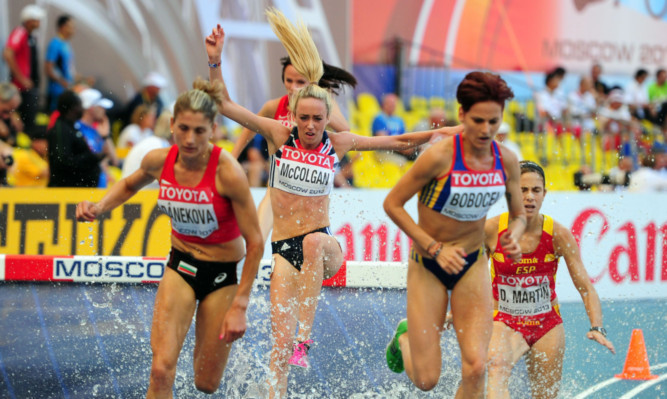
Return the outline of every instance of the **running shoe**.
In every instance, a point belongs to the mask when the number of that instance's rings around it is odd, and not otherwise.
[[[308,353],[310,346],[313,342],[313,340],[309,340],[305,341],[300,341],[294,344],[293,349],[293,353],[288,363],[292,366],[300,367],[305,369],[309,368]]]
[[[403,334],[407,332],[408,327],[407,323],[407,319],[402,319],[398,324],[394,335],[392,339],[387,346],[386,353],[387,364],[390,370],[396,373],[400,373],[404,371],[404,366],[402,354],[399,343],[399,337]]]

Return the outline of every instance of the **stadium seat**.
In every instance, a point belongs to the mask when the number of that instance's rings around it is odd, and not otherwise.
[[[380,105],[377,99],[373,94],[365,92],[357,94],[357,106],[360,112],[365,113],[369,113],[374,115],[380,111]]]

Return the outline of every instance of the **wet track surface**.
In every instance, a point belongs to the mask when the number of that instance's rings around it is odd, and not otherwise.
[[[150,324],[156,285],[19,283],[1,283],[0,288],[0,398],[140,398],[145,396],[151,362],[150,341]],[[453,331],[446,331],[443,337],[443,367],[441,379],[435,391],[424,393],[415,388],[404,374],[394,374],[386,368],[384,350],[398,320],[405,317],[405,290],[324,288],[316,316],[313,337],[315,343],[310,352],[311,369],[290,371],[289,397],[376,398],[430,398],[453,397],[460,375],[459,351]],[[637,398],[667,397],[667,301],[603,301],[603,310],[609,335],[618,352],[616,356],[584,337],[589,325],[582,303],[566,303],[560,306],[565,324],[567,348],[565,356],[561,397],[570,398],[622,372],[632,328],[643,329],[650,364],[663,379],[649,386],[640,386],[642,382],[620,380],[590,394],[589,398],[617,398],[629,394]],[[220,390],[212,396],[199,393],[194,389],[192,368],[193,330],[189,332],[179,361],[175,386],[175,398],[231,398],[254,397],[261,391],[266,375],[270,338],[268,290],[264,287],[255,288],[248,312],[249,328],[244,338],[235,344]],[[510,384],[513,398],[529,398],[525,365],[522,360],[515,369]]]

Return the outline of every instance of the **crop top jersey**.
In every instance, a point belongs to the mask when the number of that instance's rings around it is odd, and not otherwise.
[[[303,196],[317,196],[328,195],[332,191],[335,170],[338,166],[339,160],[332,143],[326,131],[324,131],[322,141],[316,149],[309,150],[302,147],[298,138],[297,128],[293,127],[288,139],[270,158],[269,186],[293,194]]]
[[[555,253],[553,242],[554,220],[550,217],[543,214],[544,218],[541,238],[536,249],[532,253],[522,254],[521,260],[517,262],[504,256],[500,240],[498,239],[495,252],[491,256],[491,267],[492,287],[494,299],[498,302],[498,311],[515,316],[533,316],[549,312],[551,308],[551,302],[556,299],[555,282],[559,258]],[[498,237],[507,230],[509,222],[509,213],[502,213],[499,220]]]
[[[494,155],[494,165],[490,170],[478,171],[469,169],[466,164],[462,148],[462,137],[460,134],[453,137],[454,142],[453,161],[450,171],[443,176],[435,178],[422,188],[419,194],[419,201],[423,204],[437,212],[459,221],[475,221],[486,217],[488,210],[504,195],[506,177],[502,163],[501,153],[496,142],[492,141],[492,148]]]
[[[283,125],[291,129],[293,126],[293,116],[289,108],[289,97],[286,95],[279,99],[279,102],[276,111],[274,115],[274,120],[280,121]]]
[[[174,144],[170,149],[164,165],[159,184],[158,209],[170,217],[173,235],[183,241],[202,244],[217,244],[233,240],[239,236],[240,232],[230,199],[218,195],[216,188],[216,176],[221,148],[214,146],[204,174],[200,182],[194,187],[180,185],[176,180],[174,173],[174,166],[178,153],[178,147]]]

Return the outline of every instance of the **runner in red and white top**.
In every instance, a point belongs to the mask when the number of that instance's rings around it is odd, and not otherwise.
[[[180,95],[175,104],[171,128],[175,145],[170,148],[156,149],[146,155],[137,171],[113,185],[98,203],[86,201],[77,204],[76,216],[78,221],[90,221],[126,202],[143,187],[158,178],[160,183],[158,208],[172,219],[172,249],[156,295],[151,334],[153,357],[147,397],[171,397],[179,354],[196,310],[194,359],[195,385],[199,391],[214,393],[220,384],[233,341],[242,337],[246,329],[246,311],[252,286],[263,252],[263,243],[254,204],[243,169],[232,156],[209,142],[218,125],[214,122],[220,102],[221,84],[196,80],[194,89]],[[240,281],[237,277],[237,263],[246,256]]]
[[[294,68],[289,56],[281,58],[282,70],[282,81],[287,94],[281,97],[272,99],[266,102],[259,111],[258,115],[280,121],[285,126],[291,129],[294,125],[294,118],[290,108],[290,102],[298,91],[308,84],[308,80]],[[248,175],[251,185],[259,185],[260,174],[264,172],[265,166],[265,160],[259,149],[247,145],[255,138],[256,133],[244,127],[232,151],[232,155],[238,158],[246,147],[248,148]],[[323,69],[323,75],[318,84],[335,95],[344,86],[355,87],[357,82],[354,76],[343,69],[333,66],[322,61]],[[273,216],[270,204],[270,190],[267,190],[265,195],[258,205],[258,213],[264,241],[267,240],[273,225]],[[328,128],[336,132],[347,131],[351,128],[334,100]]]

